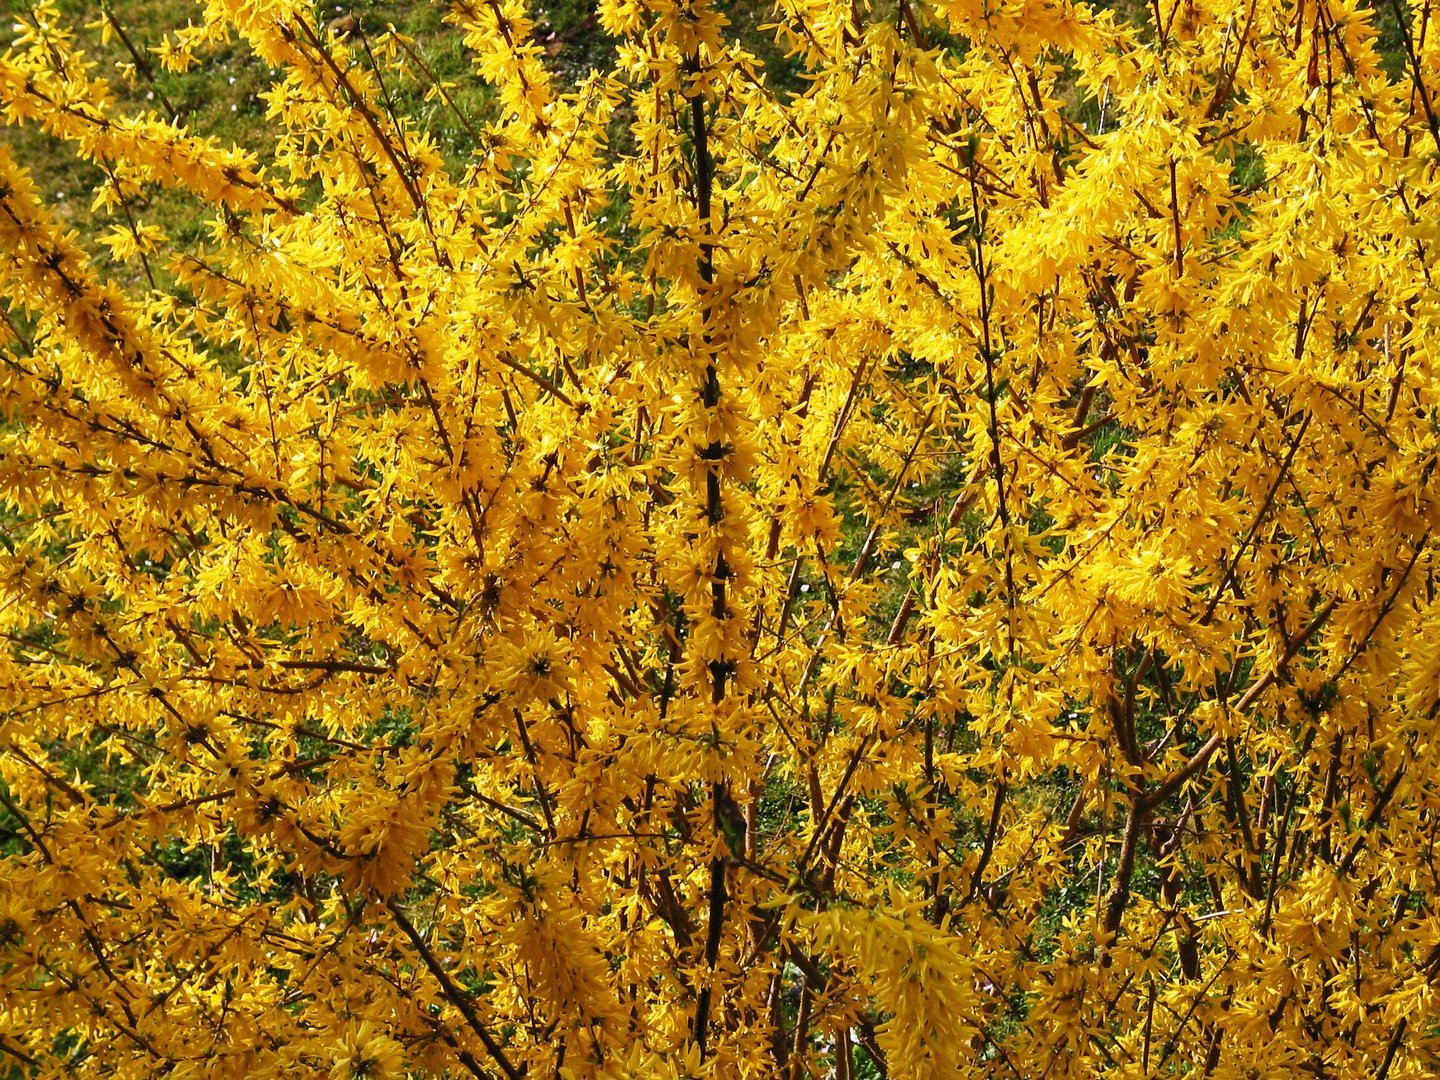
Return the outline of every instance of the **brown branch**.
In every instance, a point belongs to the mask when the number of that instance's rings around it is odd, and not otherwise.
[[[459,1010],[470,1028],[480,1039],[486,1050],[508,1080],[519,1080],[527,1074],[524,1066],[517,1068],[508,1058],[501,1046],[480,1020],[467,994],[455,984],[394,898],[385,900],[385,905],[397,924],[419,954],[428,970],[440,985],[446,999]],[[469,1052],[457,1047],[457,1053],[467,1068],[478,1077],[484,1077],[485,1073]]]

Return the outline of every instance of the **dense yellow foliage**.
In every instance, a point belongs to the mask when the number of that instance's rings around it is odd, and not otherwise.
[[[1437,731],[1440,629],[1432,532],[1440,522],[1440,344],[1432,251],[1440,242],[1440,31],[1428,0],[1401,13],[1407,72],[1393,81],[1379,67],[1370,12],[1352,0],[1157,0],[1144,27],[1069,0],[779,1],[775,30],[806,74],[800,93],[778,92],[708,0],[603,0],[597,18],[620,42],[614,67],[560,92],[518,0],[459,1],[451,17],[496,99],[462,174],[392,104],[387,82],[411,57],[395,37],[332,34],[297,0],[209,0],[158,59],[179,69],[231,34],[279,72],[268,105],[277,143],[265,162],[155,115],[127,115],[50,8],[22,13],[0,63],[0,110],[103,168],[95,206],[126,211],[111,234],[66,233],[13,155],[0,151],[0,290],[8,316],[0,380],[0,630],[0,1044],[14,1077],[858,1077],[1431,1076],[1440,1068]],[[199,243],[175,243],[144,217],[144,196],[162,187],[187,194],[211,224]]]

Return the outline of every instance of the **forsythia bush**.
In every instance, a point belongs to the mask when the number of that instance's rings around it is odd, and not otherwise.
[[[0,152],[0,292],[5,310],[0,441],[0,1046],[8,1076],[231,1077],[1420,1077],[1439,1069],[1440,567],[1439,16],[1425,0],[1394,8],[1406,70],[1382,69],[1373,12],[1351,0],[1162,0],[1135,22],[1067,0],[778,0],[774,30],[800,74],[789,89],[742,47],[711,0],[601,0],[596,21],[617,42],[614,65],[566,89],[553,79],[520,0],[459,0],[449,17],[494,96],[462,170],[395,108],[391,85],[424,63],[398,34],[334,31],[298,0],[208,0],[156,56],[179,71],[235,38],[278,74],[267,102],[275,143],[263,159],[117,101],[52,7],[18,13],[0,64],[0,110],[94,165],[114,230],[86,237],[62,228],[15,154]],[[209,223],[197,240],[174,240],[145,215],[146,199],[165,188]]]

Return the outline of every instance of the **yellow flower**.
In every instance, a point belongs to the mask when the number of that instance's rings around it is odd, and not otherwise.
[[[347,1030],[336,1048],[336,1057],[329,1073],[331,1080],[391,1080],[401,1075],[404,1061],[404,1051],[400,1044],[375,1028],[371,1021],[365,1021]]]

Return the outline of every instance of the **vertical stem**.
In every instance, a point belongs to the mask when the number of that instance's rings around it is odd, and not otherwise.
[[[991,293],[983,246],[983,227],[976,164],[973,154],[968,168],[972,200],[975,270],[978,282],[983,354],[989,412],[990,457],[996,484],[999,520],[1004,531],[1005,573],[1007,604],[1011,614],[1006,623],[1009,642],[1009,660],[1013,662],[1015,652],[1014,629],[1014,611],[1017,601],[1014,577],[1011,526],[1003,458],[1000,445],[997,392],[994,369],[995,355],[991,326]]]
[[[1183,241],[1177,187],[1176,163],[1172,157],[1168,163],[1170,197],[1174,238],[1174,246],[1173,257],[1176,279],[1184,276]]]
[[[809,981],[802,982],[800,999],[790,1059],[789,1080],[799,1080],[809,1072],[805,1066],[805,1052],[808,1047],[812,997]]]
[[[842,1026],[836,1035],[836,1080],[853,1080],[853,1044],[849,1026]]]
[[[1145,803],[1137,794],[1133,799],[1127,818],[1113,886],[1107,898],[1104,923],[1103,964],[1108,967],[1111,952],[1117,940],[1125,909],[1130,899],[1129,886],[1132,877],[1140,832],[1146,815]]]
[[[695,158],[695,204],[702,233],[697,271],[704,285],[703,312],[707,330],[704,339],[706,363],[700,397],[706,409],[714,409],[720,404],[721,390],[708,327],[712,313],[710,289],[714,281],[712,228],[713,164],[709,147],[705,97],[698,88],[688,96]],[[694,1023],[694,1039],[702,1060],[708,1055],[708,1036],[715,969],[719,958],[727,897],[725,878],[726,859],[719,857],[711,858],[708,900],[708,921],[704,958],[708,974],[698,993]],[[709,464],[706,474],[706,514],[710,524],[718,524],[725,518],[720,486],[720,463],[726,448],[717,439],[701,451]],[[711,582],[711,616],[719,621],[727,618],[727,581],[731,572],[722,549],[717,555]],[[723,657],[709,661],[712,705],[723,703],[731,663]],[[720,806],[729,797],[724,781],[714,784],[712,799],[716,829],[721,828]],[[702,67],[698,50],[686,59],[685,71],[695,77]]]

